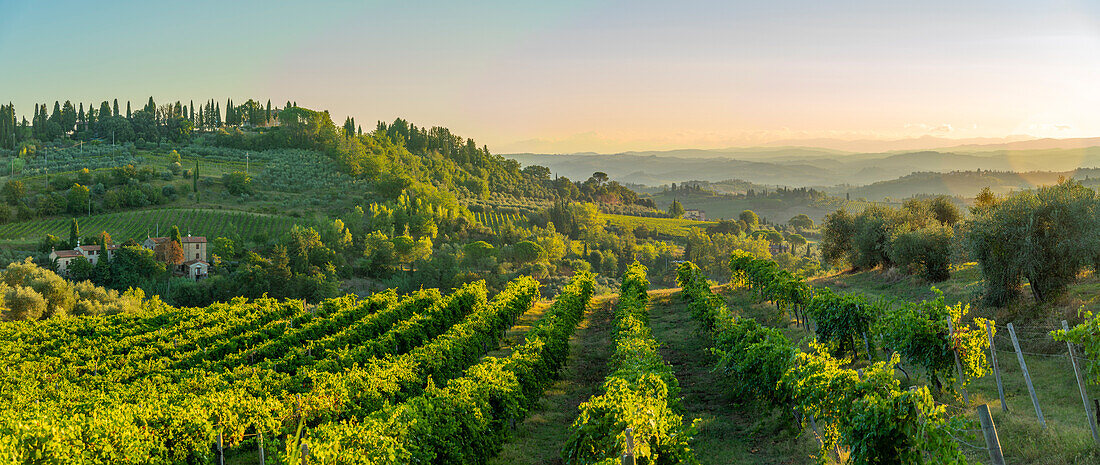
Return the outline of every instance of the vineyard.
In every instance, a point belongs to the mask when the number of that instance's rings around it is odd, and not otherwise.
[[[149,236],[157,235],[158,227],[162,235],[173,226],[178,226],[183,234],[203,235],[211,239],[223,236],[228,237],[235,232],[243,237],[250,238],[261,235],[270,239],[290,230],[295,224],[309,224],[307,220],[287,216],[265,215],[236,211],[205,209],[151,209],[101,214],[78,218],[82,232],[93,234],[106,230],[115,242],[120,243],[129,239],[140,241]],[[12,242],[29,243],[40,241],[48,234],[67,238],[71,220],[63,217],[58,218],[17,222],[0,225],[0,240]]]
[[[812,285],[770,262],[736,251],[730,259],[732,301],[716,292],[698,267],[686,261],[678,269],[679,290],[650,291],[646,267],[636,263],[628,267],[612,305],[605,306],[606,331],[582,331],[601,310],[588,310],[596,276],[579,272],[550,305],[538,305],[540,283],[528,277],[517,278],[492,299],[481,280],[444,293],[430,288],[399,296],[393,289],[363,298],[350,295],[306,306],[302,301],[241,298],[203,308],[172,308],[153,299],[141,313],[0,324],[0,402],[0,455],[15,463],[155,463],[401,464],[546,463],[551,456],[568,465],[731,463],[727,443],[747,449],[736,463],[985,464],[986,444],[974,408],[995,405],[1000,390],[1002,435],[1024,438],[1020,423],[1031,423],[1041,438],[1069,438],[1061,447],[1085,464],[1098,456],[1081,430],[1093,417],[1080,414],[1081,403],[1041,389],[1049,423],[1045,423],[1031,378],[1009,369],[1013,356],[1032,358],[1033,373],[1052,377],[1048,361],[1033,362],[1042,354],[1021,350],[1018,339],[1077,342],[1089,357],[1060,377],[1099,372],[1096,320],[1061,331],[1007,326],[1010,344],[996,322],[970,316],[967,305],[945,303],[943,297],[917,302],[887,301]],[[1005,448],[1013,463],[1065,463],[1036,459],[1025,442]],[[568,384],[582,381],[575,403],[555,398]],[[754,457],[761,443],[779,445],[783,453]],[[655,295],[682,299],[679,306],[652,303]],[[735,408],[772,421],[771,425],[733,414]],[[687,343],[699,345],[698,353],[683,353]],[[591,378],[592,362],[607,365]],[[582,359],[587,367],[563,368]],[[507,460],[490,462],[505,449]],[[595,344],[610,348],[590,355]]]
[[[5,324],[0,327],[0,360],[4,361],[5,375],[0,382],[0,456],[13,463],[37,463],[44,457],[55,463],[222,463],[226,461],[285,463],[471,463],[471,458],[490,457],[500,450],[506,426],[521,421],[566,360],[569,340],[592,294],[592,275],[579,273],[505,357],[483,357],[500,343],[505,331],[539,299],[538,282],[520,277],[490,301],[483,282],[470,283],[445,296],[432,288],[400,297],[391,290],[360,300],[350,296],[307,306],[297,301],[239,299],[205,308],[174,309],[152,301],[144,314]]]
[[[503,213],[491,210],[486,211],[478,211],[473,213],[475,221],[495,231],[497,231],[506,225],[519,226],[523,226],[526,222],[526,218],[522,215],[515,213]]]

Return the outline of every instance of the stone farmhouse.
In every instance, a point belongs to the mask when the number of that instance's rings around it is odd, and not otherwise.
[[[190,234],[181,238],[184,260],[177,271],[194,280],[198,280],[206,278],[208,274],[209,263],[207,261],[207,239],[203,236],[192,236]],[[168,237],[149,237],[142,244],[143,247],[150,250],[154,250],[156,246],[168,240]]]

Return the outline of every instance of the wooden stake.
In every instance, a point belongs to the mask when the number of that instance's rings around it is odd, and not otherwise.
[[[636,465],[636,459],[634,453],[634,446],[633,429],[628,427],[625,431],[624,453],[621,458],[621,465]]]
[[[964,385],[964,374],[958,354],[954,347],[954,340],[955,334],[952,319],[949,315],[948,322],[950,336],[952,343],[952,353],[953,353],[961,389],[963,394],[964,404],[966,406],[969,402],[968,393]]]
[[[1089,399],[1087,393],[1085,382],[1075,356],[1075,350],[1071,342],[1067,340],[1067,347],[1083,404],[1087,422],[1090,427],[1094,441],[1100,444],[1100,435],[1097,430],[1097,426],[1092,417],[1092,413],[1089,404]],[[1062,320],[1062,326],[1065,331],[1069,330],[1068,324],[1066,320]]]
[[[223,439],[223,435],[221,431],[219,431],[218,436],[218,447],[219,465],[224,465],[224,460]]]
[[[302,441],[301,448],[301,465],[306,465],[309,454],[309,448],[308,443]]]
[[[1007,327],[1009,331],[1025,380],[1030,395],[1041,427],[1045,429],[1046,423],[1030,376],[1012,323],[1008,323]]]
[[[259,457],[260,465],[265,465],[265,453],[263,443],[263,432],[259,432],[258,443]]]
[[[988,451],[993,465],[1005,465],[1005,463],[995,425],[991,416],[988,405],[983,404],[978,406],[978,412],[984,437],[987,444]]]
[[[1005,399],[1004,390],[998,366],[995,343],[993,338],[992,323],[987,320],[986,323],[987,338],[989,343],[990,351],[990,359],[992,368],[995,375],[1001,405],[1003,412],[1008,413],[1008,408]]]
[[[862,333],[862,336],[865,344],[865,348],[867,352],[867,358],[869,362],[872,362],[872,353],[870,349],[868,340],[867,335],[866,333]]]

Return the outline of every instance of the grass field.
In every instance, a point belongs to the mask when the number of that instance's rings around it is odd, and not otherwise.
[[[178,226],[182,234],[202,235],[211,239],[221,236],[227,236],[235,232],[245,239],[272,238],[289,231],[294,224],[309,224],[308,220],[288,216],[266,215],[230,210],[169,208],[129,211],[77,217],[82,235],[93,235],[106,230],[117,244],[129,239],[142,240],[147,236],[156,235],[158,228],[162,236],[173,226]],[[11,243],[32,243],[42,240],[47,233],[63,238],[68,237],[71,219],[67,217],[16,222],[0,225],[0,241]]]
[[[683,219],[661,218],[657,218],[601,213],[599,217],[608,224],[633,230],[639,226],[644,225],[652,231],[660,235],[678,238],[686,238],[693,228],[700,228],[704,229],[709,226],[716,224],[716,222],[698,221]]]

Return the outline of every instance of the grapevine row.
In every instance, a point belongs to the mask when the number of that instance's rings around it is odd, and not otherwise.
[[[818,459],[822,463],[830,452],[842,445],[850,451],[849,462],[907,464],[940,463],[963,464],[967,462],[950,432],[965,429],[965,422],[948,416],[944,407],[936,404],[928,388],[924,386],[903,390],[893,374],[899,359],[895,355],[887,362],[878,362],[860,371],[844,368],[847,360],[834,358],[824,345],[813,343],[811,352],[803,352],[779,331],[737,316],[712,292],[706,279],[694,264],[687,262],[679,267],[678,278],[692,315],[706,329],[718,359],[717,367],[738,396],[767,406],[791,408],[802,427],[821,426],[815,433],[822,444]]]
[[[695,463],[694,454],[689,445],[691,430],[683,424],[678,382],[671,368],[658,353],[658,342],[653,339],[648,324],[648,283],[645,266],[635,262],[623,275],[613,328],[614,353],[611,358],[611,373],[604,381],[602,392],[579,406],[579,414],[572,425],[562,455],[564,462],[569,465],[593,464],[615,461],[627,452],[643,463]],[[633,431],[634,450],[626,450],[628,427]]]
[[[375,412],[361,419],[326,423],[302,432],[301,441],[308,444],[310,463],[354,463],[387,464],[429,463],[440,465],[483,463],[500,451],[508,425],[525,417],[529,409],[542,395],[544,389],[554,380],[569,354],[569,340],[581,318],[593,291],[593,275],[579,272],[546,313],[526,335],[525,342],[504,358],[489,357],[467,370],[464,376],[451,381],[444,388],[430,387],[423,394]],[[301,442],[287,442],[283,457],[284,461],[297,463],[301,458]]]

